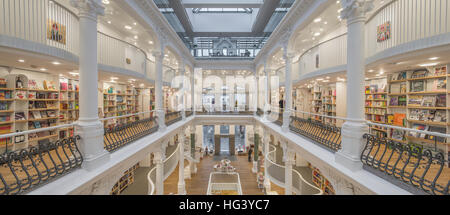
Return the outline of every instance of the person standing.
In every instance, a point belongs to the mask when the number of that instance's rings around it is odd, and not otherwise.
[[[253,150],[253,145],[251,145],[248,151],[248,162],[253,162],[251,161]]]

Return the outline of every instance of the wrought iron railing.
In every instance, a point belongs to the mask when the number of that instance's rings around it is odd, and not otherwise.
[[[185,116],[188,117],[192,116],[194,112],[193,113],[192,109],[189,109],[185,111]]]
[[[53,143],[41,144],[37,146],[32,146],[26,149],[5,153],[0,155],[0,194],[5,195],[23,194],[51,181],[81,166],[83,159],[82,155],[77,145],[77,141],[81,138],[78,136],[61,139]]]
[[[170,112],[165,115],[165,122],[167,126],[169,126],[177,122],[182,120],[181,112],[179,111],[175,112]]]
[[[364,138],[368,141],[361,155],[361,161],[363,162],[365,169],[370,171],[388,180],[393,179],[393,181],[401,182],[400,186],[407,188],[405,189],[414,188],[413,192],[420,194],[449,195],[450,177],[450,169],[443,153],[434,153],[430,150],[423,150],[419,147],[405,144],[377,137],[370,134],[365,134]]]
[[[215,111],[211,112],[205,111],[196,111],[196,114],[199,115],[252,115],[255,113],[251,111]]]
[[[152,117],[148,118],[129,123],[125,124],[120,124],[115,126],[111,128],[105,128],[104,135],[104,146],[107,151],[112,152],[122,147],[143,137],[151,134],[157,131],[159,127],[156,122],[156,118]]]
[[[341,147],[341,128],[331,124],[325,124],[321,122],[310,119],[305,119],[293,116],[291,116],[290,130],[296,133],[306,137],[318,144],[324,146],[334,152],[337,152]]]

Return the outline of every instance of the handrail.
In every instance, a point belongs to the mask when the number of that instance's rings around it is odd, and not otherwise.
[[[374,123],[367,120],[362,120],[354,119],[343,117],[325,116],[327,115],[316,114],[308,112],[300,111],[291,109],[292,112],[299,113],[307,114],[326,118],[337,119],[347,121],[356,122],[367,123],[368,125],[372,125],[389,128],[395,129],[412,132],[417,132],[423,134],[431,135],[436,136],[447,138],[450,138],[450,134],[446,134],[435,132],[425,131],[407,128],[390,125],[384,124]]]
[[[300,180],[304,183],[311,187],[319,192],[319,193],[313,195],[323,195],[323,191],[305,180],[302,176],[297,170],[293,169],[292,168],[293,173],[298,175]],[[269,145],[269,147],[273,147],[273,150],[269,151],[265,156],[266,161],[270,162],[271,164],[279,167],[283,169],[286,167],[279,164],[276,163],[276,161],[272,161],[269,157],[270,154],[275,153],[276,153],[277,148],[275,146],[271,145]],[[268,173],[268,169],[266,173],[267,175]],[[282,183],[281,180],[280,182]],[[297,189],[296,187],[295,189]]]
[[[153,110],[151,111],[147,111],[136,113],[126,115],[118,116],[111,117],[105,118],[101,118],[100,121],[105,121],[113,119],[125,118],[127,117],[139,115],[144,114],[156,112]]]
[[[313,46],[304,52],[300,55],[297,61],[293,62],[293,64],[300,62],[301,58],[306,54],[315,48],[319,47],[319,46],[329,42],[331,41],[347,35],[348,33],[346,32],[344,33],[339,35],[324,41],[319,43],[314,46]]]
[[[147,175],[147,179],[149,184],[148,185],[148,191],[149,189],[148,195],[154,195],[155,189],[155,185],[152,179],[151,180],[151,175],[155,170],[156,172],[156,167],[155,167],[151,169]]]
[[[147,175],[148,183],[149,181],[149,195],[153,195],[155,191],[155,185],[152,179],[151,178],[151,174],[155,171],[157,167],[155,165],[155,167],[151,169]],[[177,146],[177,147],[171,155],[164,160],[162,165],[163,165],[170,159],[177,154],[179,154],[180,146],[181,143],[180,142]],[[170,173],[166,176],[162,176],[164,177],[164,180],[172,173],[175,168],[174,168],[170,171],[167,172]],[[175,166],[176,168],[176,165]]]
[[[77,123],[70,123],[72,124],[67,124],[50,127],[42,128],[31,130],[30,130],[19,132],[12,133],[0,135],[0,139],[3,139],[16,136],[29,134],[41,132],[45,131],[49,131],[62,128],[71,127],[78,125]]]

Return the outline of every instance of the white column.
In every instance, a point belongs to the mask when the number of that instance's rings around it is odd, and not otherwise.
[[[288,132],[289,130],[290,119],[292,106],[292,74],[291,76],[292,70],[292,61],[294,56],[292,53],[288,53],[287,51],[288,47],[285,47],[284,50],[284,56],[283,56],[286,63],[285,74],[285,95],[284,97],[285,103],[283,115],[283,122],[282,129],[284,132]]]
[[[270,147],[270,135],[267,130],[264,134],[264,140],[263,138],[264,148],[264,156],[265,163],[264,161],[265,166],[264,167],[265,172],[264,176],[265,176],[264,182],[264,186],[266,190],[266,192],[269,192],[271,189],[271,183],[268,174],[268,165],[267,154],[269,153]]]
[[[194,161],[190,162],[190,167],[189,165],[190,173],[191,174],[197,173],[196,172],[196,167],[195,160],[200,159],[201,156],[200,155],[196,155],[196,151],[195,148],[196,144],[195,142],[197,138],[196,135],[196,128],[195,124],[192,124],[190,127],[191,140],[190,138],[191,150],[190,149],[191,154],[191,158],[192,157]],[[194,141],[194,144],[192,144],[192,141]]]
[[[253,94],[254,99],[253,103],[254,101],[254,116],[257,116],[258,107],[259,91],[259,75],[258,77],[255,69],[255,81],[256,85],[254,86],[256,86],[255,91]]]
[[[292,167],[295,163],[295,152],[291,150],[288,146],[288,143],[283,140],[283,146],[285,155],[285,195],[292,195]]]
[[[180,98],[181,102],[181,106],[182,106],[181,112],[182,120],[186,120],[186,115],[185,111],[186,109],[185,104],[186,106],[185,99],[185,80],[185,64],[183,60],[182,60],[180,64],[180,66],[179,70],[180,74],[183,78],[182,77],[182,82],[180,88],[182,91],[182,97]]]
[[[163,195],[164,193],[164,163],[163,165],[164,155],[165,151],[161,150],[156,152],[155,151],[154,161],[156,164],[156,184],[155,182],[156,190],[156,195]]]
[[[181,132],[178,134],[179,138],[179,145],[180,143],[179,150],[179,158],[180,156],[179,163],[179,171],[178,190],[178,194],[181,195],[186,195],[185,185],[184,172],[184,154],[185,136],[185,128],[183,127]]]
[[[191,71],[191,80],[190,78],[191,84],[191,102],[192,114],[195,115],[195,71],[193,68]]]
[[[166,128],[165,121],[165,112],[163,104],[163,65],[164,53],[162,52],[152,52],[155,57],[156,74],[155,87],[155,94],[156,106],[155,104],[156,113],[158,120],[159,130],[163,132]]]
[[[343,10],[341,16],[343,19],[347,19],[348,34],[347,77],[347,99],[347,117],[354,121],[347,121],[343,124],[342,131],[342,149],[336,155],[335,160],[353,171],[357,171],[363,168],[360,160],[360,156],[363,149],[363,135],[368,131],[368,127],[364,122],[364,107],[365,103],[364,99],[365,63],[365,34],[364,36],[365,29],[366,13],[373,8],[373,0],[360,1],[351,0],[342,1]]]
[[[79,23],[79,48],[80,98],[80,112],[79,119],[77,123],[76,133],[81,136],[80,145],[80,149],[83,155],[83,167],[89,170],[93,169],[109,160],[109,153],[104,149],[103,138],[104,133],[103,124],[99,121],[98,112],[98,80],[97,35],[97,17],[104,14],[104,8],[100,0],[70,0],[71,5],[78,9]]]
[[[302,167],[306,167],[308,166],[308,162],[304,159],[301,157],[299,153],[296,153],[296,161],[295,159],[296,166]]]

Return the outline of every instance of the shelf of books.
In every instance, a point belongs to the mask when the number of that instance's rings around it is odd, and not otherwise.
[[[335,191],[333,187],[329,181],[324,177],[318,169],[309,164],[308,166],[312,169],[312,180],[315,185],[323,191],[324,195],[335,195]]]
[[[123,175],[119,180],[113,187],[110,193],[112,195],[119,195],[130,185],[134,183],[134,180],[135,172],[139,167],[139,163],[138,163],[126,171],[125,171]]]
[[[78,80],[65,78],[60,78],[60,94],[59,98],[60,104],[59,120],[60,124],[68,124],[73,123],[78,120],[79,116],[79,84]],[[59,129],[59,137],[62,138],[70,137],[74,135],[74,129],[72,128]]]
[[[312,107],[311,106],[312,110],[311,111],[312,113],[321,115],[323,112],[323,106],[322,93],[321,86],[317,85],[314,85],[311,91],[312,95],[311,101]],[[311,118],[317,121],[323,122],[322,121],[322,117],[318,116],[312,116]]]
[[[387,105],[387,110],[379,112],[387,119],[383,123],[392,125],[420,130],[444,133],[449,133],[450,129],[449,114],[449,87],[447,83],[449,75],[447,64],[439,66],[391,73],[387,76],[388,93],[386,98],[389,102]],[[438,151],[448,155],[449,150],[448,145],[448,139],[421,134],[414,132],[406,132],[395,129],[390,129],[386,131],[386,138],[406,144],[412,144],[420,147],[424,149],[430,149],[434,152]]]
[[[334,117],[336,117],[337,110],[336,107],[336,88],[334,84],[322,87],[322,93],[321,91],[322,99],[322,105],[323,115]],[[324,119],[323,119],[325,123],[330,124],[336,125],[336,119],[328,118]]]
[[[137,89],[130,85],[127,85],[126,94],[126,100],[127,110],[126,115],[138,113],[138,104],[139,106],[138,100],[139,95]],[[127,121],[129,122],[133,122],[139,120],[139,116],[129,116],[131,117],[127,117]]]
[[[58,85],[63,85],[61,80],[59,80],[57,76],[32,72],[31,71],[24,74],[9,74],[0,79],[0,134],[4,134],[38,129],[55,126],[61,123],[66,124],[60,117],[61,113],[65,111],[62,107],[62,103],[66,103],[67,94],[65,89],[59,89]],[[31,146],[45,143],[56,140],[60,137],[58,129],[19,136],[0,140],[0,151],[4,152],[22,149]],[[73,105],[77,104],[76,100],[77,96],[71,95]]]
[[[365,110],[366,120],[370,121],[375,123],[386,124],[387,120],[387,101],[386,82],[386,78],[382,79],[378,79],[366,81],[368,85],[365,88]],[[373,126],[370,131],[370,133],[378,137],[387,138],[387,130],[381,127]]]

